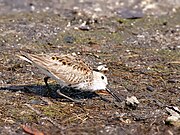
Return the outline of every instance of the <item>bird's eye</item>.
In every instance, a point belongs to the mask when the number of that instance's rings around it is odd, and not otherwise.
[[[104,80],[104,76],[101,76],[101,79]]]

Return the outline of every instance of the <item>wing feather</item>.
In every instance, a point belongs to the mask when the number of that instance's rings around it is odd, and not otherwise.
[[[40,55],[28,54],[24,54],[26,55],[21,55],[21,58],[31,63],[35,66],[39,68],[42,72],[48,76],[53,78],[54,79],[60,81],[69,85],[75,85],[79,83],[84,82],[87,80],[92,79],[92,69],[90,66],[80,59],[71,55],[62,55],[56,54]]]

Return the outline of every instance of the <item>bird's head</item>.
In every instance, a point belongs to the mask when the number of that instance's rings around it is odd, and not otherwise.
[[[100,90],[105,90],[109,93],[119,102],[123,101],[115,94],[109,89],[107,87],[108,83],[107,78],[104,74],[96,71],[93,71],[93,82],[91,88],[93,91]]]
[[[92,89],[93,91],[98,90],[105,90],[108,83],[107,78],[104,74],[96,71],[93,71],[93,78]]]

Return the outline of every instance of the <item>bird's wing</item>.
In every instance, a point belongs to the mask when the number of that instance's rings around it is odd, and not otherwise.
[[[59,80],[69,85],[74,85],[85,81],[89,79],[89,80],[92,79],[92,68],[89,66],[84,62],[76,57],[75,57],[71,55],[63,55],[55,54],[43,55],[25,54],[26,55],[21,55],[21,58],[31,63],[35,66],[39,68],[43,73],[52,78],[58,81]]]

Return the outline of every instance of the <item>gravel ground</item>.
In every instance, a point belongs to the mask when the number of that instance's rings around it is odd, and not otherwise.
[[[159,134],[176,135],[180,134],[180,32],[180,0],[132,0],[127,2],[124,0],[119,1],[115,0],[72,0],[66,1],[50,0],[0,0],[0,97],[0,134],[5,135],[24,135],[28,134],[39,135],[71,134],[72,135],[81,134],[116,135],[146,135]],[[73,98],[83,100],[84,104],[77,104],[69,101],[57,95],[56,90],[61,87],[54,81],[50,79],[50,85],[53,90],[50,97],[44,93],[47,89],[43,81],[43,75],[33,66],[21,60],[17,56],[20,51],[36,54],[43,53],[67,53],[76,54],[86,60],[94,69],[103,64],[108,67],[107,75],[109,82],[109,86],[122,100],[122,102],[117,102],[109,95],[101,91],[94,93],[70,89],[62,89],[62,92]]]

